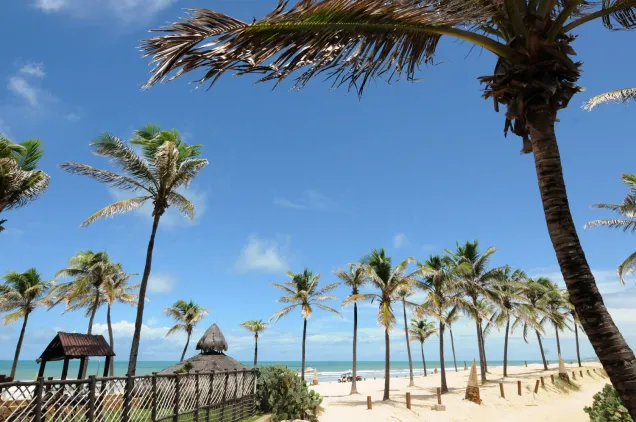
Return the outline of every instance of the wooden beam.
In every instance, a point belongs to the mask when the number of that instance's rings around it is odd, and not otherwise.
[[[45,369],[46,365],[46,359],[42,359],[40,363],[40,366],[38,374],[38,378],[43,378],[44,376]]]
[[[109,375],[109,370],[112,363],[112,357],[110,356],[106,356],[105,361],[104,368],[103,377],[108,377]]]
[[[84,366],[86,362],[86,357],[81,357],[80,360],[79,369],[77,377],[78,381],[79,380],[83,379],[84,371]]]
[[[69,362],[70,358],[66,357],[65,357],[62,371],[61,380],[65,380],[67,378],[68,372]]]

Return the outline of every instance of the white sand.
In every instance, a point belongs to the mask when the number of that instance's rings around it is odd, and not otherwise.
[[[529,364],[527,368],[523,366],[509,366],[507,379],[502,381],[503,367],[489,367],[488,384],[480,385],[481,405],[463,400],[470,370],[447,371],[448,394],[442,394],[442,403],[446,405],[446,411],[435,411],[430,408],[437,403],[436,389],[440,384],[440,374],[415,377],[415,387],[408,387],[408,378],[391,378],[390,402],[382,402],[384,378],[370,379],[357,383],[358,395],[349,395],[351,383],[326,382],[311,388],[322,395],[324,411],[320,417],[320,421],[479,421],[545,422],[550,421],[590,421],[582,409],[593,402],[593,395],[610,381],[598,371],[600,363],[586,362],[583,368],[566,364],[570,378],[572,369],[576,371],[576,380],[572,380],[572,387],[566,387],[560,383],[553,385],[550,379],[550,373],[558,380],[558,366],[550,365],[550,371],[543,371],[541,364]],[[536,380],[544,376],[545,388],[540,386],[537,394],[533,393]],[[411,392],[412,410],[406,409],[405,392]],[[366,396],[372,396],[373,410],[367,410]],[[505,399],[500,397],[499,381],[504,383]],[[517,395],[517,380],[522,382],[522,396]],[[583,369],[583,379],[578,373]],[[593,376],[588,377],[587,368]],[[592,372],[592,368],[597,368],[597,373]]]

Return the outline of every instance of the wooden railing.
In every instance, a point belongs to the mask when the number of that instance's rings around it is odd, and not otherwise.
[[[92,376],[85,380],[57,380],[40,378],[36,381],[0,383],[0,421],[13,422],[31,421],[36,422],[139,422],[146,421],[161,422],[195,422],[240,421],[255,415],[255,392],[257,376],[257,370],[178,373],[173,374],[98,378]]]

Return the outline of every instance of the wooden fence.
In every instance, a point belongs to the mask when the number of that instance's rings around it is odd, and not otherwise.
[[[136,376],[97,378],[92,376],[85,380],[57,380],[40,378],[34,382],[17,382],[0,383],[0,422],[42,422],[140,422],[145,421],[162,422],[201,422],[240,421],[254,415],[256,411],[255,394],[257,371],[253,370],[201,373],[203,372],[163,375]]]

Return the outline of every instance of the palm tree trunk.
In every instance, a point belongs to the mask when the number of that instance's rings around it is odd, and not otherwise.
[[[141,331],[143,320],[143,316],[147,286],[150,274],[152,261],[152,255],[156,233],[161,215],[156,209],[155,211],[151,235],[148,243],[145,267],[140,286],[135,327],[132,343],[127,374],[133,376],[135,376]]]
[[[507,319],[505,337],[504,347],[503,364],[503,376],[506,377],[507,375],[507,353],[509,336],[510,320],[510,316],[508,316]]]
[[[389,400],[390,380],[390,340],[388,328],[385,328],[385,379],[384,388],[383,401]]]
[[[17,366],[20,354],[25,333],[29,315],[31,311],[27,311],[25,314],[23,323],[18,341],[12,366],[10,377],[13,379],[15,376],[17,370]]]
[[[414,386],[413,367],[410,346],[410,344],[408,336],[408,330],[406,314],[406,307],[404,299],[403,302],[403,307],[404,325],[405,335],[406,339],[407,351],[409,363],[410,377],[409,387],[410,387]]]
[[[114,340],[112,328],[111,317],[111,306],[109,302],[107,309],[107,323],[109,338],[109,343],[114,352]],[[109,374],[111,377],[114,376],[114,356],[113,356],[110,363]]]
[[[255,343],[254,360],[254,367],[257,367],[258,346],[258,333],[256,333],[255,336]]]
[[[477,334],[480,368],[481,382],[483,385],[486,381],[486,375],[484,365],[484,359],[482,343],[482,333],[478,315],[476,313],[474,316],[475,318]],[[473,297],[473,304],[477,309],[477,302],[476,297]]]
[[[632,418],[636,418],[636,357],[615,325],[602,300],[579,240],[570,210],[562,170],[559,150],[554,130],[554,125],[556,118],[556,107],[547,103],[535,108],[530,104],[527,114],[528,124],[540,192],[548,229],[564,280],[572,303],[584,329],[596,353]]]
[[[187,338],[186,343],[181,356],[180,362],[183,362],[188,348],[191,335],[190,332],[187,332]]]
[[[96,290],[95,300],[92,307],[91,314],[88,327],[87,334],[90,335],[92,334],[92,329],[97,309],[98,309],[100,296],[99,291],[99,287]],[[89,360],[89,356],[84,359],[80,360],[80,364],[81,366],[80,370],[81,376],[80,374],[81,379],[85,379]]]
[[[427,374],[425,358],[423,344],[425,342],[421,342],[421,350],[424,373],[424,376],[427,376]]]
[[[542,344],[541,337],[538,331],[538,330],[535,329],[541,354],[544,368],[544,370],[548,370],[548,367],[544,351]]]
[[[448,327],[449,329],[451,341],[453,355],[454,365],[456,372],[458,372],[456,361],[456,358],[454,346],[454,342],[452,328],[450,325]]]
[[[305,376],[305,347],[306,336],[307,320],[308,319],[304,318],[303,330],[302,345],[302,351],[301,372],[301,378],[304,382]]]
[[[481,321],[479,322],[481,337],[481,345],[483,357],[484,360],[483,363],[485,373],[487,374],[488,372],[487,358],[485,348],[485,338],[483,326]]]
[[[580,356],[579,344],[578,329],[576,321],[574,321],[575,331],[576,350],[577,354],[577,358],[579,367],[582,367]]]
[[[440,350],[440,360],[441,382],[441,393],[447,393],[448,389],[446,379],[445,369],[444,352],[444,335],[445,325],[440,319],[439,326]],[[441,311],[440,314],[441,316]]]
[[[353,326],[354,324],[353,331],[353,357],[352,370],[353,374],[350,394],[358,394],[357,387],[357,378],[356,380],[357,374],[357,305],[354,301],[354,317]]]
[[[555,329],[556,339],[558,355],[561,356],[561,350],[560,345],[559,332],[558,328],[555,323],[554,328],[555,326]]]

